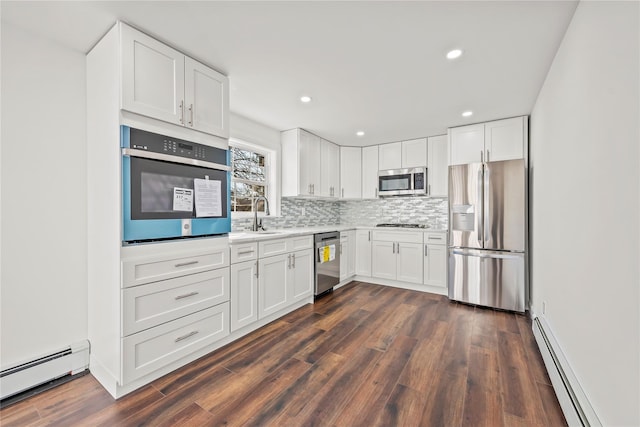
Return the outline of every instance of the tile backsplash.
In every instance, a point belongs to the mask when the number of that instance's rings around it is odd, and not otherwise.
[[[367,225],[375,225],[379,223],[393,223],[397,222],[427,224],[432,228],[446,229],[448,224],[448,211],[447,198],[405,197],[365,200],[332,201],[313,199],[281,198],[281,217],[265,218],[263,222],[266,229],[307,227],[340,224]],[[232,231],[240,231],[250,228],[253,218],[232,219]]]
[[[448,219],[448,207],[447,198],[407,197],[396,197],[383,199],[340,201],[340,223],[344,224],[365,225],[375,225],[381,223],[407,223],[426,224],[433,228],[447,229]]]

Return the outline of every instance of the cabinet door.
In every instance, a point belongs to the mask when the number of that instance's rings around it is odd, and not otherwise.
[[[474,163],[482,161],[484,149],[484,124],[477,124],[449,129],[450,153],[450,165]]]
[[[431,196],[444,197],[448,197],[448,167],[449,157],[448,140],[446,134],[441,136],[429,137],[427,145],[428,147],[427,163],[428,171],[428,194]]]
[[[425,244],[424,271],[424,285],[438,286],[446,289],[447,250],[445,245],[433,245]]]
[[[371,275],[371,261],[372,257],[371,238],[371,230],[356,230],[356,245],[355,273],[358,275],[370,277]]]
[[[485,161],[499,161],[524,158],[524,123],[525,117],[518,117],[485,123]]]
[[[299,177],[299,189],[300,195],[320,195],[320,176],[321,142],[320,138],[301,129],[299,135],[299,165],[298,169]]]
[[[378,146],[362,147],[362,199],[373,199],[378,197],[378,161],[379,157]]]
[[[379,170],[397,169],[402,167],[402,142],[392,143],[379,145]]]
[[[283,254],[276,256],[260,259],[258,263],[258,310],[259,318],[261,319],[268,315],[280,310],[288,305],[288,292],[287,292],[289,276],[290,254]]]
[[[300,251],[292,253],[289,286],[290,291],[289,304],[305,299],[313,295],[314,285],[314,254],[312,249]]]
[[[230,318],[231,330],[232,332],[250,324],[258,320],[258,304],[257,293],[258,287],[256,274],[258,261],[247,261],[240,263],[231,265],[231,279]]]
[[[136,113],[175,124],[182,124],[183,119],[184,83],[184,55],[177,51],[128,26],[122,25],[121,39],[122,51],[122,85],[121,108]]]
[[[348,277],[348,256],[347,256],[349,245],[349,237],[342,232],[341,234],[339,250],[340,254],[340,280],[342,281]]]
[[[356,239],[355,235],[355,231],[348,231],[347,234],[349,243],[346,249],[347,267],[347,277],[351,277],[355,275],[356,255],[355,241]]]
[[[321,138],[321,147],[320,166],[321,170],[320,177],[320,196],[325,197],[339,197],[339,163],[340,151],[338,146]],[[316,195],[318,195],[317,190],[316,191]]]
[[[362,149],[359,147],[340,147],[340,175],[341,191],[339,197],[347,199],[358,199],[362,197]]]
[[[423,246],[419,243],[409,243],[401,242],[397,244],[397,280],[406,282],[422,284],[423,280]]]
[[[402,158],[402,168],[423,167],[427,166],[427,138],[420,138],[418,139],[410,140],[402,142],[401,152]]]
[[[396,263],[395,244],[394,242],[380,241],[372,241],[371,246],[372,276],[379,278],[396,279]]]
[[[186,56],[185,61],[185,125],[197,130],[225,138],[229,138],[229,118],[227,113],[229,105],[229,97],[228,78],[220,73]]]

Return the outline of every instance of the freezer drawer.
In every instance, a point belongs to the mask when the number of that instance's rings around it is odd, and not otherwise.
[[[449,299],[485,306],[520,312],[525,312],[525,255],[520,253],[457,249],[449,248]]]

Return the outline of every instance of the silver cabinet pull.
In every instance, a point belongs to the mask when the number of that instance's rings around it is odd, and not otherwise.
[[[344,198],[344,188],[342,188],[341,193],[341,197]]]
[[[255,266],[256,269],[255,276],[257,279],[259,276],[259,263],[257,262],[256,261]]]
[[[395,253],[400,254],[400,246],[398,241],[397,246],[397,252]]]
[[[490,153],[488,149],[486,151],[486,161],[489,162],[490,160]]]
[[[291,254],[288,255],[288,259],[287,268],[290,269],[291,269],[291,256],[292,258]]]
[[[428,240],[442,240],[442,238],[440,237],[436,237],[430,236],[429,235]]]
[[[183,99],[180,103],[179,107],[180,111],[180,115],[179,120],[181,124],[184,124],[184,102]]]
[[[190,119],[188,123],[192,128],[193,126],[193,104],[190,104],[189,110],[190,112]]]
[[[177,343],[193,336],[197,334],[199,332],[197,331],[191,331],[189,333],[179,337],[174,340],[175,342],[176,343]]]
[[[428,250],[427,245],[424,245],[424,256],[427,257],[428,255]]]
[[[251,250],[238,252],[238,255],[242,255],[249,254],[253,253],[254,251],[252,248]]]
[[[178,300],[186,298],[197,295],[200,293],[195,291],[186,294],[180,295],[175,297],[175,300]]]
[[[375,192],[375,196],[377,199],[378,195],[378,190],[376,187]]]
[[[292,254],[292,268],[295,268],[295,254]]]
[[[396,242],[392,243],[392,253],[395,254],[395,243]]]
[[[341,242],[340,247],[340,255],[344,254],[343,253],[343,246]]]
[[[430,184],[428,185],[427,194],[430,195],[431,195],[431,186]]]
[[[481,163],[485,162],[484,161],[484,150],[481,150]]]
[[[194,260],[196,261],[192,261],[181,263],[175,264],[176,269],[177,268],[179,267],[183,267],[185,266],[197,264],[200,261]]]

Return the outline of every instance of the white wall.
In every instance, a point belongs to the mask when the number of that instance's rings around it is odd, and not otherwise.
[[[639,2],[580,2],[544,84],[531,116],[532,218],[532,288],[533,310],[538,315],[544,314],[601,422],[607,426],[640,426],[640,295],[639,291],[640,231],[639,197],[640,193],[639,68]]]
[[[3,368],[60,349],[87,337],[86,234],[85,55],[52,43],[3,22],[1,32],[2,71],[1,76],[2,103],[1,190],[2,194],[1,342],[0,362]]]

